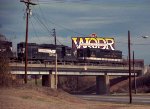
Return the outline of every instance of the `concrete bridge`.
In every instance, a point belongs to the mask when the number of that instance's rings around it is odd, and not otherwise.
[[[128,70],[128,66],[114,65],[110,65],[94,64],[81,64],[63,63],[58,63],[57,68],[57,75],[60,76],[66,76],[70,75],[72,76],[76,75],[81,76],[96,76],[96,80],[97,92],[95,93],[100,94],[104,94],[109,93],[109,76],[127,76],[129,75]],[[27,73],[29,75],[42,75],[42,83],[43,85],[47,85],[51,87],[51,88],[55,88],[55,65],[53,64],[28,64]],[[13,74],[22,75],[25,73],[24,70],[25,65],[22,63],[10,63],[9,65],[11,69],[11,73]],[[143,67],[135,66],[135,72],[137,76],[142,74],[143,72]],[[133,73],[130,75],[134,75]]]

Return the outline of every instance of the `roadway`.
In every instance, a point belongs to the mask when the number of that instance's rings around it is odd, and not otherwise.
[[[109,102],[120,103],[129,103],[129,96],[127,95],[74,95],[82,99],[92,101]],[[150,95],[144,94],[140,95],[133,95],[132,99],[132,103],[135,104],[149,104],[150,106]]]

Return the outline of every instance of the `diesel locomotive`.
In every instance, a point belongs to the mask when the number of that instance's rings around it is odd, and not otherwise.
[[[71,47],[66,46],[62,45],[56,45],[56,46],[53,44],[40,44],[32,43],[28,43],[28,51],[27,49],[28,53],[27,52],[28,56],[28,60],[30,61],[37,62],[42,62],[40,63],[47,62],[53,62],[55,61],[55,57],[57,53],[57,58],[58,62],[64,62],[62,61],[72,62],[76,61],[72,51]],[[17,44],[17,50],[18,60],[20,61],[24,61],[25,57],[25,43],[23,42]]]

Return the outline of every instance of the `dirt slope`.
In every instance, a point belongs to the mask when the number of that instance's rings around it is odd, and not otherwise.
[[[13,106],[14,108],[15,109],[50,109],[56,109],[56,107],[59,107],[59,109],[64,109],[69,106],[72,105],[79,104],[79,108],[81,103],[82,104],[84,105],[85,103],[84,101],[74,97],[60,90],[56,91],[49,88],[43,87],[45,88],[39,87],[22,87],[20,88],[1,88],[0,93],[0,101],[1,107],[0,109],[12,109]],[[64,104],[68,103],[67,104],[67,105]]]

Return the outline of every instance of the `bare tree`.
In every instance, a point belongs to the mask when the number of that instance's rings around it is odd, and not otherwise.
[[[4,53],[0,53],[0,84],[1,88],[3,86],[11,86],[12,82],[10,71],[9,66],[9,60],[7,56],[8,55]]]

